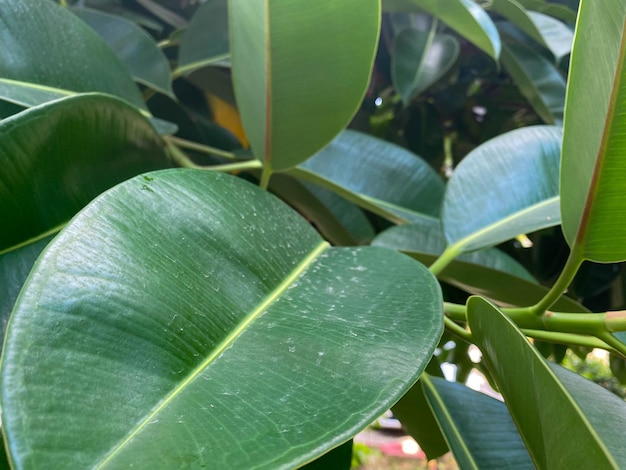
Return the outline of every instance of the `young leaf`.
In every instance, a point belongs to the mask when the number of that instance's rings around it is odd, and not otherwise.
[[[508,132],[486,142],[469,153],[457,167],[448,184],[442,210],[442,221],[446,238],[450,244],[456,244],[465,252],[495,245],[521,234],[556,225],[560,222],[558,202],[558,183],[561,137],[561,128],[549,126],[533,126]]]
[[[255,156],[264,162],[266,172],[285,170],[296,166],[326,145],[348,124],[361,102],[367,87],[378,39],[380,18],[380,0],[344,0],[340,2],[312,2],[308,0],[268,1],[231,0],[229,4],[231,49],[234,89],[243,124]]]
[[[425,394],[460,468],[482,469],[487,468],[512,468],[527,469],[532,468],[532,461],[524,444],[504,403],[488,396],[470,389],[462,384],[449,382],[441,378],[425,376],[421,380]]]
[[[394,40],[392,59],[392,79],[396,90],[402,97],[405,104],[428,88],[445,74],[452,66],[458,58],[460,47],[458,41],[451,35],[437,35],[410,28],[399,33]]]
[[[96,31],[123,62],[135,80],[173,98],[170,75],[171,71],[166,57],[150,36],[133,22],[121,17],[86,8],[78,8],[71,10]]]
[[[120,60],[93,30],[68,10],[48,1],[14,0],[0,4],[0,45],[0,76],[5,79],[33,83],[44,86],[77,92],[90,92],[97,91],[118,96],[141,108],[145,108],[143,100],[127,69]],[[55,40],[51,48],[51,38]]]
[[[382,216],[401,223],[435,217],[439,214],[445,186],[442,180],[424,160],[403,148],[377,138],[351,130],[345,130],[328,146],[298,167],[289,172],[292,176],[325,186],[357,204]]]
[[[178,169],[146,174],[124,182],[99,197],[71,221],[42,254],[21,293],[9,324],[1,371],[3,428],[15,467],[86,468],[129,467],[136,463],[149,468],[180,467],[181,463],[221,468],[294,468],[343,443],[396,402],[419,377],[439,340],[443,329],[440,286],[426,268],[403,255],[380,248],[331,248],[306,221],[273,196],[238,178],[217,173]]]
[[[608,1],[600,7],[593,2],[583,0],[580,5],[579,18],[572,55],[567,95],[563,142],[563,157],[561,167],[561,208],[563,219],[563,232],[570,246],[584,258],[599,262],[614,262],[626,260],[626,219],[622,216],[626,210],[626,201],[623,196],[623,189],[626,182],[626,173],[624,169],[626,112],[626,3],[620,0]]]
[[[481,49],[497,61],[500,53],[501,43],[497,29],[489,16],[478,4],[471,0],[448,0],[444,2],[437,0],[383,0],[383,7],[385,11],[394,12],[415,12],[424,11],[441,21]]]
[[[565,99],[566,83],[556,67],[542,56],[530,49],[522,46],[503,44],[501,58],[503,64],[517,85],[520,91],[533,107],[535,111],[543,120],[547,124],[562,125]]]
[[[539,353],[509,318],[488,302],[478,297],[471,297],[468,302],[468,321],[474,339],[483,352],[483,358],[491,372],[535,463],[538,468],[622,468],[626,463],[626,453],[623,443],[623,437],[626,432],[626,422],[623,418],[626,412],[626,403],[622,402],[616,409],[616,400],[607,399],[605,395],[598,394],[592,406],[581,406],[578,395],[568,382],[562,382]],[[618,412],[622,419],[604,419],[600,416]]]

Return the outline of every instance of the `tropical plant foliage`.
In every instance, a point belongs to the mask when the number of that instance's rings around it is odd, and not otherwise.
[[[626,5],[623,1],[465,0],[354,0],[314,2],[304,0],[88,1],[15,0],[0,3],[0,163],[0,313],[6,338],[2,350],[0,400],[6,463],[16,468],[350,468],[350,438],[390,407],[431,459],[451,450],[462,468],[626,468],[626,402],[605,389],[559,365],[568,349],[582,358],[596,347],[610,352],[614,376],[625,379],[626,316],[620,263],[626,260],[626,164]],[[471,369],[479,369],[504,399],[497,401],[464,385]],[[455,381],[443,380],[443,363],[455,364]],[[479,364],[469,360],[468,349],[477,345],[483,355]]]

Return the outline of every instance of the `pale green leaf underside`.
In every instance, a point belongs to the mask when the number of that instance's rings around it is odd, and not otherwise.
[[[264,162],[268,171],[283,171],[297,165],[329,143],[349,122],[359,107],[367,88],[377,45],[380,25],[380,0],[344,0],[340,2],[311,2],[307,0],[294,0],[287,2],[232,0],[229,4],[231,49],[234,90],[243,125],[255,156]],[[320,81],[320,71],[333,79]]]
[[[442,331],[441,296],[437,282],[424,267],[402,255],[379,248],[330,248],[304,220],[274,197],[235,177],[193,170],[174,170],[148,174],[128,181],[101,196],[76,217],[42,254],[23,290],[10,324],[2,371],[3,423],[13,461],[24,467],[43,465],[59,468],[175,467],[184,462],[221,468],[293,468],[342,443],[394,403],[417,379],[435,348]],[[64,443],[63,449],[51,444],[60,438]]]
[[[620,468],[625,464],[622,455],[611,451],[584,410],[580,408],[573,396],[550,368],[545,360],[513,322],[495,307],[479,297],[471,297],[468,302],[468,321],[474,338],[484,354],[483,358],[492,373],[537,468]],[[625,429],[622,420],[617,428],[610,429],[616,439],[622,440]],[[597,408],[609,412],[612,402],[603,401],[598,397]],[[567,430],[568,439],[562,439],[563,429]]]

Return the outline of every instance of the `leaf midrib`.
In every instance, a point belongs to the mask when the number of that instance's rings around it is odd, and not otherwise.
[[[132,439],[136,436],[191,383],[217,358],[226,350],[243,331],[267,309],[274,301],[278,299],[299,276],[330,246],[328,242],[322,241],[313,248],[281,283],[251,312],[240,322],[238,326],[217,345],[208,357],[192,370],[190,374],[177,386],[165,396],[163,400],[116,446],[108,452],[102,461],[93,468],[102,469],[119,454]]]

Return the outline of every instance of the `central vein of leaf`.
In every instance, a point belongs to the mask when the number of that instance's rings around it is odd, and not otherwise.
[[[247,315],[235,329],[218,344],[208,356],[176,387],[137,425],[120,444],[111,450],[107,456],[96,468],[102,469],[115,458],[146,425],[154,420],[158,415],[165,408],[214,361],[265,311],[275,301],[285,292],[288,288],[330,245],[326,241],[322,241],[314,248],[272,292],[251,312]]]

